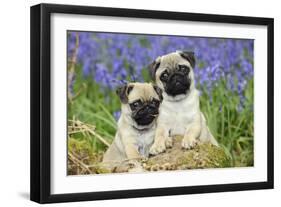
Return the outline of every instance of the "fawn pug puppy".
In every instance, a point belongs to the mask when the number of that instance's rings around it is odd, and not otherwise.
[[[156,83],[157,86],[163,90],[163,101],[161,105],[158,120],[155,139],[153,144],[150,149],[150,154],[154,155],[165,151],[166,147],[172,147],[172,135],[183,135],[182,147],[186,149],[191,149],[196,145],[198,141],[208,141],[215,145],[219,145],[207,127],[205,118],[199,107],[199,93],[196,89],[194,83],[194,76],[193,69],[195,65],[195,58],[193,52],[177,51],[157,58],[150,66],[150,72],[152,77]]]
[[[157,86],[150,83],[130,83],[118,89],[117,93],[121,101],[121,115],[118,121],[118,128],[113,142],[104,155],[103,162],[115,162],[117,164],[125,160],[135,159],[143,157],[148,157],[149,153],[149,149],[153,142],[155,136],[156,122],[159,112],[159,107],[162,100],[162,90]]]

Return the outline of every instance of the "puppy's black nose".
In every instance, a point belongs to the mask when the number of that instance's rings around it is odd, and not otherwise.
[[[181,84],[178,80],[175,85],[176,87],[181,85]]]

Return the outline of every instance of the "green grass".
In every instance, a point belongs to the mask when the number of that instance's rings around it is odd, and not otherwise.
[[[204,87],[200,88],[201,94],[200,101],[201,109],[207,119],[208,125],[211,131],[220,144],[232,160],[232,166],[253,166],[253,109],[253,81],[249,81],[245,94],[245,105],[241,110],[237,111],[240,101],[240,99],[237,93],[226,89],[226,84],[223,80],[211,91],[212,101],[210,101],[210,97]],[[120,110],[120,103],[115,91],[101,89],[99,85],[94,83],[90,78],[85,79],[78,72],[74,86],[74,93],[78,93],[74,99],[68,102],[68,119],[71,120],[74,118],[88,124],[95,126],[95,132],[104,138],[109,144],[113,140],[116,130],[116,122],[113,116],[113,112]],[[106,150],[106,145],[99,141],[96,136],[90,134],[80,133],[74,133],[69,136],[75,140],[88,143],[91,153],[99,153]]]
[[[201,109],[205,116],[207,120],[208,125],[211,131],[220,144],[232,158],[232,162],[233,166],[253,166],[253,109],[253,82],[251,79],[248,83],[245,93],[246,100],[243,108],[238,111],[240,99],[237,93],[226,89],[226,83],[222,80],[215,89],[211,92],[212,96],[212,102],[210,102],[210,98],[207,93],[205,89],[202,89],[203,93],[200,100]]]

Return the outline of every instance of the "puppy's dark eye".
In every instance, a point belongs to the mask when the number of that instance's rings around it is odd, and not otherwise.
[[[160,80],[166,82],[168,79],[169,75],[167,71],[166,71],[162,73],[160,77]]]
[[[188,74],[190,70],[189,67],[188,67],[184,65],[179,65],[178,67],[178,71],[184,73],[184,74]]]
[[[152,105],[155,105],[153,106],[158,107],[160,105],[160,101],[156,99],[154,99],[151,101]]]
[[[129,104],[132,111],[133,110],[134,110],[139,107],[143,105],[142,104],[141,100],[136,100],[138,101],[135,101]]]

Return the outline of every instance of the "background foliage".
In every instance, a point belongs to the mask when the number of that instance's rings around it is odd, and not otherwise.
[[[161,55],[178,50],[187,50],[195,52],[197,64],[194,70],[196,82],[196,86],[200,91],[200,99],[201,109],[205,115],[210,129],[220,144],[231,158],[233,166],[253,166],[253,58],[253,40],[239,39],[207,38],[173,36],[143,35],[85,32],[74,32],[68,32],[68,108],[69,130],[69,152],[77,153],[80,158],[87,157],[93,157],[100,161],[100,157],[114,137],[116,130],[116,121],[120,115],[120,104],[118,98],[115,94],[115,88],[127,81],[150,81],[147,68],[148,64]],[[79,125],[80,121],[86,124],[84,128]]]

